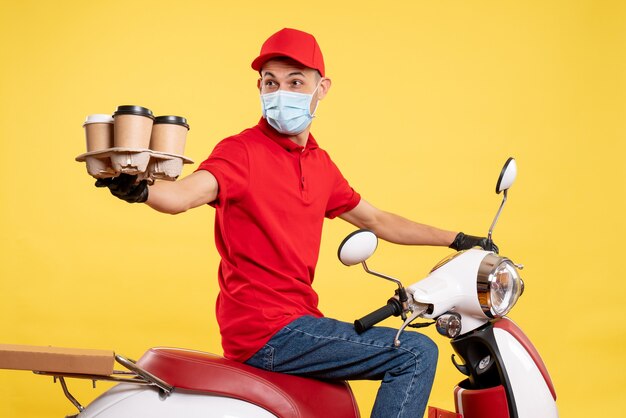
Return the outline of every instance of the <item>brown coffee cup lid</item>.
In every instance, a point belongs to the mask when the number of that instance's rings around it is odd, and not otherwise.
[[[164,116],[157,116],[154,120],[154,124],[174,124],[186,127],[189,131],[190,128],[187,122],[186,118],[185,118],[181,116],[166,115]]]
[[[114,112],[113,117],[120,115],[135,115],[144,116],[149,118],[154,119],[153,112],[149,109],[144,107],[133,105],[121,105],[123,106],[118,106],[116,111]]]

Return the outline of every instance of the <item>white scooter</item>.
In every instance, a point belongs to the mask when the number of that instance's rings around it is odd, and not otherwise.
[[[365,262],[377,248],[377,237],[369,231],[357,231],[346,238],[339,248],[339,258],[346,265],[362,264],[368,273],[396,282],[398,289],[386,306],[355,322],[356,331],[362,332],[389,316],[401,316],[405,321],[396,336],[395,343],[399,345],[402,331],[419,317],[436,319],[437,331],[449,337],[463,364],[453,361],[458,370],[469,377],[455,388],[457,414],[448,415],[431,408],[432,417],[451,416],[465,418],[550,418],[558,416],[555,402],[556,396],[546,369],[533,346],[518,327],[504,316],[513,306],[523,291],[523,283],[517,271],[521,266],[492,252],[473,249],[456,253],[437,264],[428,277],[406,288],[397,280],[369,270]],[[151,348],[136,362],[115,354],[114,360],[126,369],[105,375],[36,369],[38,374],[54,376],[60,383],[65,394],[79,411],[71,418],[163,418],[168,417],[207,418],[358,418],[360,414],[349,386],[344,382],[329,382],[264,371],[208,353],[174,348]],[[84,408],[71,394],[65,378],[114,381],[119,383]],[[515,160],[509,158],[498,180],[497,193],[504,191],[504,199],[490,230],[489,238],[506,200],[507,191],[516,176]]]
[[[390,316],[401,316],[404,321],[395,338],[395,345],[401,345],[400,336],[403,330],[419,317],[435,319],[437,332],[451,339],[452,347],[463,362],[458,363],[452,355],[453,365],[468,378],[459,383],[454,390],[456,413],[431,408],[429,417],[490,418],[558,418],[555,390],[545,366],[535,348],[518,326],[505,316],[513,307],[524,290],[524,284],[518,272],[523,267],[493,252],[476,248],[456,253],[444,259],[433,268],[427,277],[406,288],[396,279],[370,270],[365,262],[377,248],[377,238],[372,232],[361,230],[349,235],[339,247],[339,259],[346,265],[362,264],[367,273],[395,282],[399,287],[386,305],[355,322],[356,332],[362,332]],[[491,243],[492,233],[506,201],[508,192],[517,174],[516,161],[510,157],[506,163],[496,184],[496,192],[505,194],[487,237]]]

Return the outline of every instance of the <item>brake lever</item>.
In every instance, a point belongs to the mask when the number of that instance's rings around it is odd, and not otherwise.
[[[428,305],[424,304],[419,304],[410,316],[405,320],[403,324],[398,331],[394,339],[394,346],[399,347],[401,343],[399,339],[400,335],[409,324],[417,318],[425,313],[428,309]]]

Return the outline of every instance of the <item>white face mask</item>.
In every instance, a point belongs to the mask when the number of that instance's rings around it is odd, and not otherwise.
[[[271,126],[279,132],[283,134],[292,135],[296,135],[304,131],[310,124],[314,116],[315,110],[311,114],[310,109],[311,101],[321,82],[321,79],[313,93],[309,94],[279,90],[275,92],[260,95],[262,107],[263,115]]]

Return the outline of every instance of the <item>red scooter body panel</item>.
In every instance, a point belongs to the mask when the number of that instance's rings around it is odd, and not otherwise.
[[[195,391],[211,393],[217,395],[239,399],[255,404],[282,418],[308,418],[319,417],[358,418],[360,414],[351,390],[347,382],[327,382],[279,373],[269,372],[211,354],[195,351],[171,348],[152,348],[145,353],[136,364],[175,387]]]
[[[456,411],[464,418],[509,418],[509,410],[505,391],[503,387],[499,386],[487,389],[471,390],[462,389],[458,386],[454,390],[455,398],[455,403]]]
[[[428,418],[462,418],[464,417],[460,414],[453,412],[448,411],[438,408],[429,406],[428,409]]]

